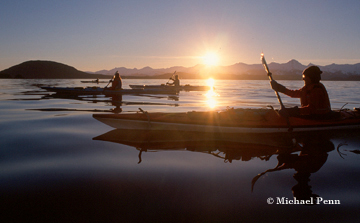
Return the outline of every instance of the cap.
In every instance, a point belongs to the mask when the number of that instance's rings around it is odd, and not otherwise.
[[[305,76],[310,78],[312,82],[317,83],[321,80],[321,74],[323,73],[318,66],[311,66],[307,68],[303,71],[303,73]]]

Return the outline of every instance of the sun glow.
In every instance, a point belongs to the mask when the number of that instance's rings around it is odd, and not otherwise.
[[[212,78],[210,78],[206,80],[206,82],[207,86],[212,87],[214,86],[215,82],[216,81]]]
[[[202,61],[204,65],[211,66],[217,66],[219,63],[219,59],[220,61],[218,54],[217,54],[213,52],[209,52],[207,53],[202,57]]]

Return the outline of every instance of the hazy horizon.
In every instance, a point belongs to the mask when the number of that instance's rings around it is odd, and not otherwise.
[[[81,70],[74,66],[70,64],[68,64],[62,63],[58,61],[40,60],[29,60],[32,61],[46,61],[60,63],[69,66],[73,67],[78,70],[85,72],[89,72],[94,73],[104,71],[110,71],[112,70],[121,68],[130,69],[142,70],[143,69],[150,68],[155,70],[159,69],[159,70],[163,69],[165,70],[170,69],[176,67],[188,68],[192,68],[198,66],[207,66],[203,64],[197,64],[193,66],[188,67],[184,66],[177,65],[168,67],[156,68],[150,66],[140,67],[141,68],[134,67],[118,66],[108,69],[105,68],[97,70],[91,71],[93,70]],[[272,63],[285,64],[293,60],[294,60],[300,63],[301,65],[306,66],[312,65],[325,66],[329,66],[334,64],[332,64],[320,65],[312,63],[308,64],[303,64],[297,60],[296,59],[292,59],[288,61],[283,63],[274,62],[268,63],[270,64]],[[261,62],[253,64],[247,64],[242,62],[238,62],[238,63],[242,63],[246,65],[261,65]],[[359,61],[359,63],[351,64],[335,64],[338,65],[355,65],[360,63]],[[24,61],[20,63],[12,66],[15,66],[29,61]],[[228,67],[226,66],[218,65],[218,67]],[[237,63],[229,65],[228,66],[236,65]],[[10,68],[10,67],[6,68],[3,70]],[[214,68],[216,69],[216,65]]]

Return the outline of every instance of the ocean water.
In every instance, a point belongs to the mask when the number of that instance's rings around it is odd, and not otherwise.
[[[85,84],[77,80],[4,80],[0,82],[0,198],[2,222],[193,222],[277,222],[281,221],[292,222],[355,222],[360,218],[358,192],[360,184],[359,134],[354,132],[328,137],[312,135],[306,144],[299,144],[292,153],[265,143],[249,145],[235,141],[215,142],[205,136],[194,136],[199,142],[171,141],[176,133],[164,133],[160,136],[167,142],[158,144],[149,142],[140,144],[130,142],[129,138],[142,139],[141,132],[119,132],[93,118],[95,113],[127,113],[139,111],[139,107],[147,112],[176,112],[222,110],[228,107],[241,108],[265,108],[269,106],[279,109],[279,104],[267,81],[214,80],[215,92],[194,91],[190,92],[181,92],[177,95],[124,95],[120,98],[101,96],[90,96],[66,97],[42,90],[40,86],[96,86],[96,84]],[[360,82],[345,81],[341,82],[323,81],[328,91],[333,109],[360,107]],[[162,84],[167,80],[135,80],[123,79],[124,89],[130,84]],[[299,100],[280,95],[286,107],[299,105]],[[303,85],[303,81],[278,81],[288,87],[296,89]],[[207,80],[182,80],[182,84],[207,85]],[[309,202],[313,205],[296,204],[295,197]],[[284,162],[283,169],[271,170],[277,166],[279,160]],[[264,173],[256,180],[256,175]],[[101,88],[107,84],[98,84]]]

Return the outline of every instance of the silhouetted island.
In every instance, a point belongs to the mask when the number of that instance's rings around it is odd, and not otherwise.
[[[0,78],[12,78],[35,79],[86,79],[90,78],[94,79],[99,78],[109,78],[109,76],[100,74],[92,74],[77,70],[73,67],[61,63],[50,61],[28,61],[11,67],[0,72]]]

